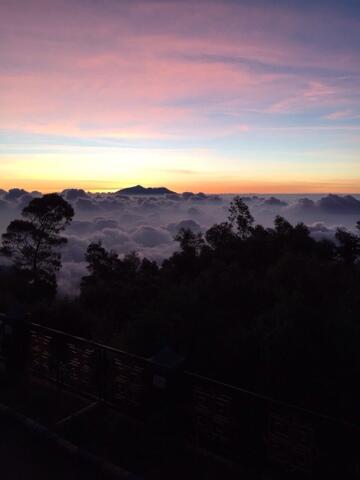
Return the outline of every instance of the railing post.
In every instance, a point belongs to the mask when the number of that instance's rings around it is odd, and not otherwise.
[[[5,379],[11,382],[19,380],[22,376],[25,370],[28,356],[28,326],[26,314],[11,314],[9,315],[3,315],[1,319],[0,336],[0,355],[2,358]]]

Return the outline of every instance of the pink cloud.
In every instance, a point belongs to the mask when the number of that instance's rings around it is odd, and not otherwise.
[[[360,115],[354,115],[353,111],[351,109],[347,109],[345,110],[335,111],[324,116],[325,119],[335,121],[341,119],[351,119],[360,118]]]
[[[199,133],[213,135],[215,129],[229,133],[249,128],[248,123],[241,118],[241,111],[248,110],[278,113],[296,112],[305,108],[329,107],[341,111],[344,103],[344,90],[318,78],[277,69],[255,68],[245,62],[236,62],[237,58],[283,67],[330,68],[340,72],[345,68],[358,70],[355,52],[319,50],[297,39],[297,35],[318,27],[328,34],[328,14],[323,12],[300,13],[288,8],[264,8],[236,3],[202,2],[104,1],[100,8],[96,3],[53,0],[27,0],[20,9],[16,1],[2,1],[0,14],[2,70],[0,76],[1,128],[80,135],[85,134],[122,136],[128,132],[130,138],[161,138],[193,134],[195,124]],[[229,125],[220,125],[215,113],[228,114],[226,104],[230,104],[239,116]],[[331,18],[332,26],[343,28],[343,20]],[[347,23],[347,30],[355,29],[356,22]],[[207,61],[206,55],[217,57],[217,61]],[[196,61],[189,59],[192,54],[197,54]]]

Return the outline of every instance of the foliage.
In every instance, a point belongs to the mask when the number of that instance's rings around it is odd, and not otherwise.
[[[276,217],[273,229],[254,224],[247,205],[237,197],[230,206],[229,221],[213,226],[203,236],[183,228],[176,237],[180,248],[159,267],[136,257],[120,259],[115,253],[106,251],[100,244],[89,245],[87,256],[89,275],[83,279],[81,294],[84,309],[100,313],[105,331],[107,327],[113,332],[112,343],[145,355],[153,354],[166,344],[187,357],[188,368],[233,384],[316,409],[344,415],[355,415],[356,379],[360,374],[358,346],[360,339],[360,327],[357,316],[360,306],[359,236],[338,230],[335,243],[328,240],[316,241],[310,235],[309,229],[302,223],[293,225],[281,216]],[[343,399],[343,409],[334,400],[340,392]]]
[[[338,255],[341,260],[349,265],[353,265],[357,260],[360,256],[360,237],[345,230],[340,228],[338,228],[336,232],[336,239],[339,245],[337,251],[338,251]]]
[[[60,196],[54,193],[45,195],[40,198],[33,199],[22,211],[22,219],[13,220],[8,226],[6,231],[2,236],[2,244],[1,253],[11,259],[22,280],[25,281],[25,285],[31,285],[31,295],[35,296],[50,295],[56,291],[56,272],[61,268],[61,256],[58,250],[67,240],[59,234],[71,221],[74,214],[73,208]]]
[[[235,196],[231,203],[230,203],[228,219],[232,227],[236,227],[238,236],[242,239],[247,238],[251,233],[251,231],[254,220],[247,206],[243,200],[239,196]]]
[[[357,384],[360,373],[360,327],[358,315],[360,308],[360,221],[357,234],[342,230],[337,231],[335,241],[313,239],[307,227],[301,223],[293,225],[281,216],[275,217],[273,229],[255,225],[247,206],[239,197],[230,205],[229,221],[211,226],[204,235],[185,229],[178,232],[179,250],[159,266],[134,252],[122,257],[106,249],[99,243],[90,243],[86,255],[88,274],[82,278],[80,297],[64,304],[59,301],[43,313],[36,311],[38,318],[104,342],[144,355],[152,355],[167,345],[186,357],[186,368],[220,380],[309,408],[353,419],[358,417],[359,394]]]

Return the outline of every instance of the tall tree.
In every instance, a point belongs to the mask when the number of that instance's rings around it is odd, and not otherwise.
[[[245,203],[239,196],[235,196],[230,204],[229,208],[229,212],[228,219],[232,227],[236,227],[237,235],[243,240],[249,237],[252,231],[252,226],[254,222],[254,219],[250,212],[249,207]]]
[[[31,285],[48,287],[51,291],[56,291],[56,272],[61,268],[61,255],[58,248],[66,243],[67,239],[59,235],[72,220],[74,213],[72,206],[58,194],[52,193],[32,200],[22,211],[22,219],[13,220],[8,226],[7,230],[2,236],[2,246],[0,252],[12,260],[17,270],[22,273]]]

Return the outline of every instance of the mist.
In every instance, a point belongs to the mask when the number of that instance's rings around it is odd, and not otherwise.
[[[78,292],[81,277],[86,273],[84,254],[90,242],[101,241],[105,248],[113,250],[122,256],[135,250],[142,257],[146,257],[160,263],[178,248],[174,238],[180,228],[189,228],[196,232],[204,232],[215,223],[226,221],[229,205],[234,195],[209,195],[202,193],[185,192],[181,194],[169,194],[153,196],[143,195],[134,196],[118,193],[92,193],[76,188],[64,190],[61,194],[74,207],[75,215],[72,223],[64,233],[68,241],[62,252],[62,261],[63,265],[58,277],[59,293],[74,294]],[[281,215],[292,223],[303,222],[309,227],[312,236],[317,239],[326,238],[333,239],[337,228],[341,227],[352,231],[360,217],[360,195],[332,195],[242,195],[256,221],[268,228],[273,225],[275,215]],[[22,210],[33,197],[40,196],[41,192],[30,192],[15,188],[8,191],[0,190],[0,233],[4,232],[10,221],[20,216]]]

